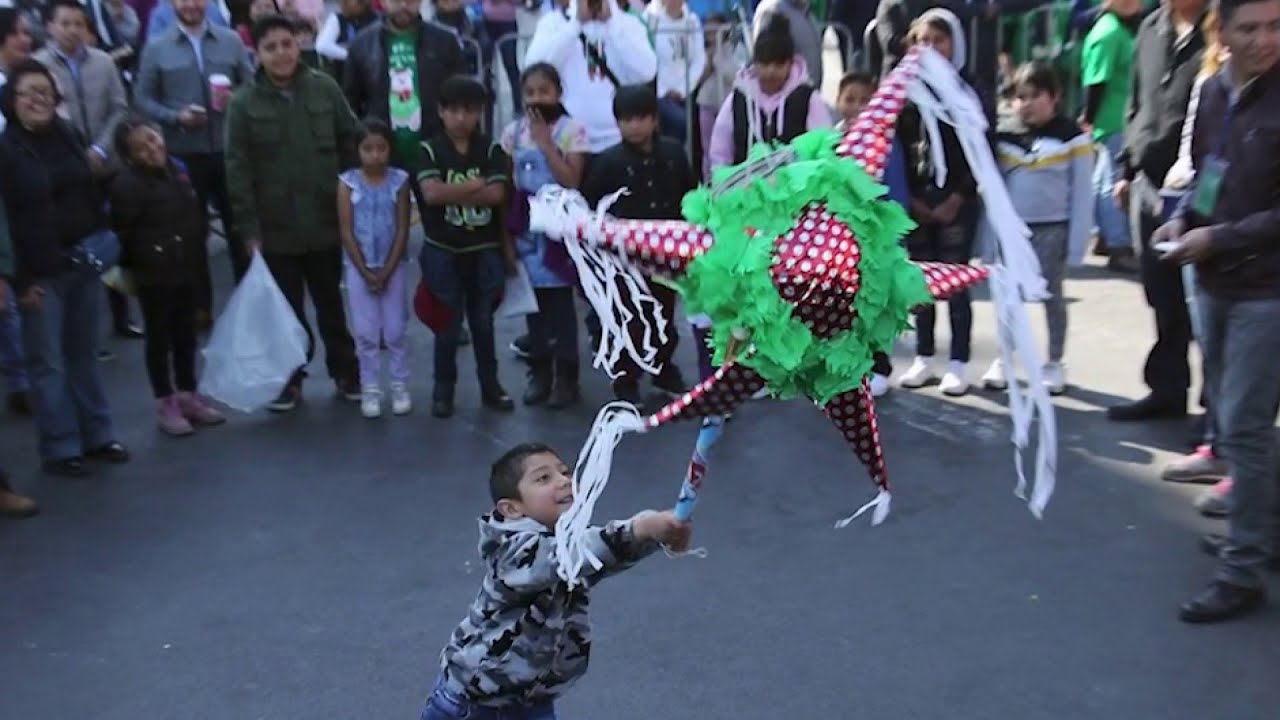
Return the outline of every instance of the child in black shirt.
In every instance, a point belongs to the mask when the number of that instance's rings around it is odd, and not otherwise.
[[[644,220],[677,220],[682,218],[681,205],[684,195],[695,187],[694,177],[682,145],[674,140],[658,135],[657,99],[653,88],[647,85],[620,87],[614,98],[614,111],[622,136],[622,142],[608,149],[591,161],[582,188],[583,196],[594,206],[604,197],[624,187],[629,190],[610,207],[609,213],[617,218]],[[674,319],[677,295],[671,288],[651,278],[649,284],[654,297],[661,303],[668,330],[667,340],[657,353],[656,364],[662,369],[654,379],[654,386],[667,393],[680,394],[687,389],[679,368],[671,361],[678,343]],[[617,399],[639,404],[640,367],[624,355],[614,370],[622,373],[612,384]],[[635,337],[641,333],[637,323],[627,328]],[[643,338],[633,337],[638,346]]]
[[[487,101],[486,91],[475,79],[456,75],[443,82],[438,103],[444,130],[423,143],[423,167],[418,177],[428,210],[421,218],[426,238],[420,256],[423,282],[434,301],[448,309],[448,318],[443,327],[435,328],[433,416],[452,416],[457,375],[456,357],[464,313],[471,333],[483,405],[507,412],[515,406],[498,381],[493,322],[494,311],[505,284],[506,266],[499,208],[505,202],[508,161],[499,146],[477,129]]]

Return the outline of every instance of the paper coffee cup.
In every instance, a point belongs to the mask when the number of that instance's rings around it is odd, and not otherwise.
[[[232,93],[232,84],[230,78],[223,74],[212,74],[209,79],[210,97],[212,109],[217,112],[225,112]]]

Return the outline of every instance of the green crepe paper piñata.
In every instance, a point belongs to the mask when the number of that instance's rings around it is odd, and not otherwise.
[[[923,272],[909,261],[899,239],[915,226],[899,204],[882,199],[888,190],[869,176],[860,165],[836,155],[837,134],[834,130],[815,130],[795,138],[790,145],[797,159],[765,177],[757,177],[743,187],[718,191],[704,187],[686,194],[682,209],[687,221],[710,229],[716,243],[691,263],[683,277],[675,280],[690,314],[699,313],[710,316],[716,365],[721,364],[733,327],[749,328],[756,352],[738,360],[764,378],[771,393],[782,399],[804,394],[820,404],[858,385],[871,370],[874,352],[889,352],[897,336],[908,328],[912,309],[933,302]],[[851,229],[860,252],[860,285],[851,305],[855,316],[852,328],[821,340],[793,312],[796,307],[781,295],[771,276],[776,240],[793,227],[804,207],[824,201],[829,212]],[[747,164],[774,151],[763,143],[753,148]],[[718,183],[742,166],[720,169],[714,178]]]

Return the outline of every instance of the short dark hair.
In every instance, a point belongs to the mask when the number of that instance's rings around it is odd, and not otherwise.
[[[48,0],[44,7],[42,14],[42,19],[46,24],[51,22],[56,18],[57,10],[61,8],[71,9],[80,12],[84,17],[87,24],[89,20],[89,16],[86,7],[77,0]]]
[[[11,7],[0,7],[0,43],[17,34],[18,28],[18,23],[21,16],[20,12],[17,8]]]
[[[1225,26],[1236,12],[1244,6],[1260,2],[1268,1],[1266,0],[1217,0],[1216,7],[1219,17],[1221,25]]]
[[[1013,78],[1014,89],[1021,85],[1026,85],[1040,92],[1044,92],[1059,98],[1062,96],[1062,81],[1052,66],[1042,62],[1028,62],[1018,67]]]
[[[0,113],[10,122],[14,122],[15,107],[17,88],[22,78],[28,75],[42,75],[48,79],[53,88],[55,103],[61,103],[61,98],[56,79],[47,66],[32,58],[27,58],[12,66],[6,74],[7,82],[0,90]]]
[[[254,21],[250,28],[250,38],[255,49],[259,46],[263,39],[271,32],[275,30],[285,30],[296,36],[298,27],[296,21],[279,14],[267,14]]]
[[[623,86],[616,91],[613,103],[613,110],[615,118],[619,120],[641,117],[656,116],[658,112],[658,101],[654,87],[648,84]]]
[[[492,500],[495,504],[499,501],[505,499],[520,501],[519,483],[523,475],[526,460],[532,456],[546,453],[559,457],[558,453],[547,444],[536,442],[529,442],[517,445],[507,451],[493,463],[490,474],[489,487]]]
[[[842,93],[849,85],[863,85],[873,89],[877,87],[878,83],[874,75],[868,72],[855,70],[847,73],[840,79],[838,87],[838,93]]]
[[[440,88],[438,104],[441,108],[460,107],[477,107],[482,108],[488,105],[489,96],[484,86],[477,80],[471,76],[458,74],[445,79]]]
[[[354,137],[356,146],[363,142],[365,138],[374,135],[382,137],[391,145],[395,145],[394,133],[391,127],[385,122],[375,117],[367,117],[358,126]]]
[[[116,127],[113,136],[113,145],[118,157],[128,162],[130,158],[128,142],[131,134],[138,128],[149,127],[161,133],[161,128],[155,123],[144,116],[137,114],[132,114],[119,123]]]
[[[752,62],[760,64],[779,64],[791,61],[796,56],[796,49],[794,39],[791,33],[790,21],[786,16],[779,14],[770,15],[767,22],[757,35],[752,48]]]

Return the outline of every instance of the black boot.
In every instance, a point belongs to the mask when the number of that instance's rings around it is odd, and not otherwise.
[[[579,373],[579,365],[575,362],[557,360],[555,367],[555,381],[551,394],[546,403],[547,407],[553,409],[567,408],[580,402]]]
[[[433,393],[433,400],[431,410],[432,415],[438,418],[447,418],[453,415],[454,411],[454,384],[449,384],[437,383],[434,388]]]
[[[551,358],[546,357],[529,358],[528,383],[522,399],[523,403],[529,406],[540,405],[547,402],[552,390],[553,383]]]
[[[514,409],[514,402],[502,387],[496,376],[488,380],[481,380],[481,394],[482,404],[487,408],[504,412],[508,412]]]

